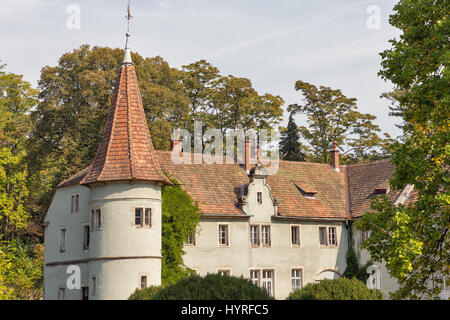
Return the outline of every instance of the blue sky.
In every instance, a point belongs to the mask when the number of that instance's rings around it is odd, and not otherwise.
[[[174,68],[205,58],[220,69],[221,73],[248,78],[259,92],[280,95],[288,104],[301,102],[301,95],[294,90],[294,82],[298,80],[342,90],[346,96],[358,98],[359,111],[376,115],[378,124],[383,130],[396,137],[401,131],[394,126],[400,119],[388,116],[388,102],[379,98],[381,93],[392,90],[392,85],[377,76],[381,60],[379,53],[389,47],[388,40],[398,36],[400,32],[389,25],[388,18],[397,0],[224,0],[132,0],[132,50],[148,57],[160,55]],[[57,64],[57,60],[64,52],[71,51],[83,44],[123,48],[125,40],[127,0],[0,0],[0,60],[8,65],[6,71],[21,74],[36,87],[42,66]],[[67,21],[71,15],[66,9],[73,4],[80,8],[80,29],[68,29]],[[369,29],[366,24],[373,12],[367,12],[368,6],[377,6],[380,11],[380,29]],[[296,118],[298,126],[304,124],[304,119],[301,115]]]

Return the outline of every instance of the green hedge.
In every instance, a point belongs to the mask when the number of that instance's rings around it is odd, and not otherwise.
[[[160,286],[151,286],[145,289],[136,289],[134,293],[127,299],[129,300],[151,300],[152,297],[162,289],[162,287]]]
[[[374,289],[370,289],[362,282],[356,279],[338,278],[340,279],[326,279],[314,284],[307,284],[304,288],[297,290],[289,295],[286,299],[290,300],[382,300],[383,298],[382,293]]]
[[[138,290],[128,299],[143,300],[272,300],[273,298],[262,288],[253,284],[250,280],[243,277],[237,277],[215,274],[207,274],[206,276],[192,275],[190,277],[180,280],[174,284],[160,289],[146,289],[150,292],[137,292],[145,290]]]

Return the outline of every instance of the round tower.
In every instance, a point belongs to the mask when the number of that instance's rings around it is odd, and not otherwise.
[[[89,272],[89,299],[126,299],[138,288],[161,284],[161,186],[171,184],[161,170],[153,147],[145,116],[135,71],[130,52],[129,41],[130,34],[128,29],[124,57],[108,116],[103,139],[98,149],[90,170],[80,183],[90,188],[90,239],[88,268]]]

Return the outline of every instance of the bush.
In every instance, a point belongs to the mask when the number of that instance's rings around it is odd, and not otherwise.
[[[383,298],[382,293],[374,289],[370,289],[362,282],[356,279],[338,278],[340,279],[327,279],[323,280],[319,283],[311,284],[313,283],[307,284],[304,288],[297,290],[289,295],[286,299],[291,300],[382,300]]]
[[[252,283],[250,280],[243,277],[237,277],[215,274],[207,274],[206,276],[192,275],[185,279],[180,280],[176,283],[166,287],[150,297],[151,300],[272,300],[273,298],[262,288]]]
[[[144,289],[136,289],[134,293],[127,299],[129,300],[151,300],[153,296],[159,292],[162,288],[161,286],[151,286]]]

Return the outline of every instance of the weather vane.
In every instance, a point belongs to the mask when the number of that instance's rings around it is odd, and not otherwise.
[[[131,0],[129,0],[127,12],[127,16],[126,17],[128,21],[128,34],[130,30],[130,21],[133,17],[130,12],[130,4]]]

